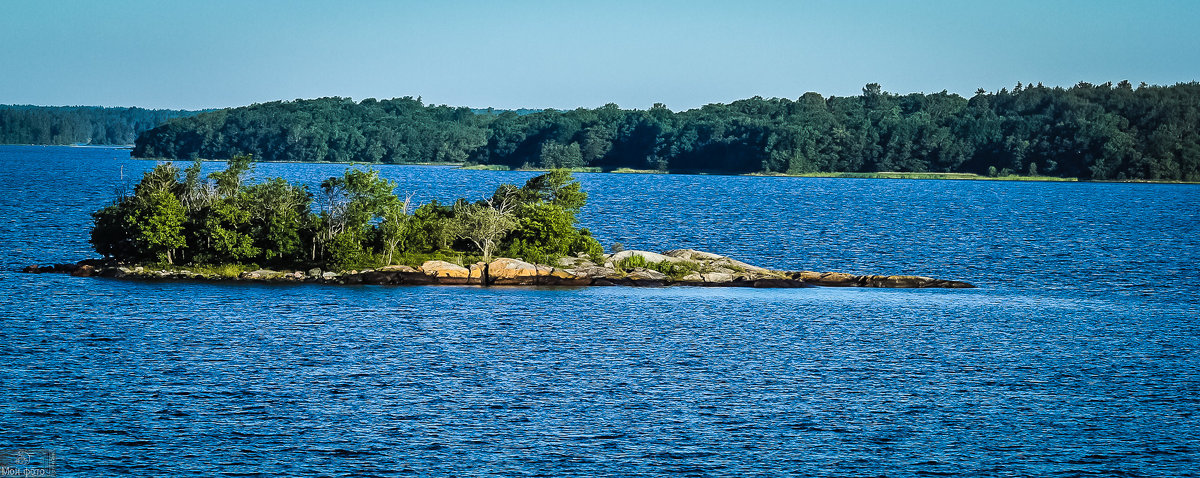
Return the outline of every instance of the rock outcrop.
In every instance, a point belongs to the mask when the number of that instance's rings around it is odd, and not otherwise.
[[[490,286],[665,286],[791,288],[812,287],[941,288],[974,288],[966,282],[905,275],[855,275],[835,272],[781,271],[756,266],[721,255],[688,249],[678,249],[661,254],[645,251],[629,250],[606,256],[598,263],[585,256],[562,258],[555,267],[509,258],[497,258],[489,264],[478,263],[465,266],[441,260],[430,260],[417,267],[393,265],[370,270],[333,272],[314,268],[307,271],[279,271],[263,269],[243,272],[235,277],[206,275],[183,269],[151,270],[94,260],[48,266],[28,266],[21,271],[29,273],[66,273],[83,277],[91,276],[153,280],[225,280],[269,282],[300,282],[333,284],[410,285],[442,284],[447,285],[480,285],[486,268]],[[627,267],[632,263],[640,267]]]
[[[690,259],[681,258],[668,255],[645,251],[635,250],[625,250],[609,256],[607,262],[618,263],[636,257],[643,259],[646,263],[655,264],[666,262],[671,263],[682,263],[689,262]]]
[[[573,285],[577,286],[590,285],[590,279],[565,269],[551,267],[546,265],[534,264],[515,259],[505,258],[500,258],[487,265],[489,280],[489,285]],[[483,267],[483,263],[478,263],[472,270],[472,276],[476,283],[480,283]],[[476,271],[480,272],[476,276]]]
[[[470,276],[470,270],[463,266],[440,260],[432,260],[424,262],[420,267],[420,271],[429,276],[440,279],[447,280],[447,283],[454,283],[460,280],[464,285]]]

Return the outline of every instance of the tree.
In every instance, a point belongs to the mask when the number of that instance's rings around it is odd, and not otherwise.
[[[214,263],[244,263],[259,256],[261,250],[255,247],[255,242],[251,229],[251,213],[245,194],[237,194],[227,197],[221,198],[205,211],[200,227],[200,233],[211,256],[203,258]]]
[[[94,226],[91,232],[90,242],[97,252],[108,258],[131,258],[137,255],[137,248],[133,241],[134,232],[132,219],[131,202],[129,197],[119,197],[112,204],[92,213]]]
[[[483,285],[489,285],[489,266],[492,260],[492,256],[501,239],[517,226],[517,221],[514,215],[504,203],[497,203],[489,199],[478,203],[464,205],[456,208],[453,229],[455,237],[469,240],[481,252],[484,265],[482,280]]]
[[[253,167],[253,159],[252,155],[236,155],[227,162],[226,169],[210,174],[210,178],[214,181],[216,192],[219,196],[224,197],[235,195],[241,189],[246,175]]]
[[[527,203],[544,202],[558,206],[574,215],[586,204],[587,193],[582,191],[580,183],[576,181],[569,170],[561,169],[554,169],[547,173],[536,176],[530,179],[519,189],[514,188],[510,185],[504,185],[499,188],[493,200],[503,199],[517,203]]]
[[[969,99],[949,93],[895,95],[873,82],[864,86],[861,95],[827,98],[811,92],[795,100],[757,97],[675,113],[658,103],[649,110],[623,110],[613,103],[597,109],[526,111],[480,111],[423,104],[418,97],[356,103],[344,97],[265,103],[177,118],[139,135],[133,153],[136,157],[223,158],[249,153],[262,160],[317,161],[415,162],[460,161],[511,166],[573,167],[584,166],[709,170],[728,172],[777,171],[801,172],[894,170],[985,173],[989,166],[1023,172],[1035,161],[1041,174],[1087,178],[1146,178],[1179,179],[1200,177],[1200,118],[1195,114],[1200,82],[1161,87],[1125,83],[1081,84],[1065,89],[1030,83],[992,93],[980,89]],[[18,121],[19,135],[8,142],[26,143],[57,140],[86,132],[94,137],[119,135],[120,124],[84,128],[17,108],[0,109],[0,131],[9,117]],[[180,196],[191,212],[191,200]]]
[[[366,252],[362,245],[366,230],[371,221],[382,217],[385,211],[396,206],[400,202],[394,193],[395,183],[379,177],[378,171],[352,169],[347,170],[342,177],[333,177],[321,182],[322,194],[319,199],[321,229],[319,235],[315,238],[313,255],[315,259],[318,242],[322,247],[322,252],[327,252],[334,265],[346,266],[360,262]]]
[[[0,144],[65,144],[122,145],[132,144],[139,134],[170,119],[195,115],[199,111],[167,110],[149,110],[138,108],[113,108],[109,107],[0,105]]]
[[[269,262],[279,262],[294,261],[300,257],[306,227],[313,222],[310,206],[312,196],[305,187],[292,185],[280,178],[275,178],[265,182],[246,187],[246,197],[250,216],[252,235],[255,239],[255,246],[260,250],[263,259]]]
[[[200,162],[188,167],[181,182],[179,169],[166,162],[147,172],[135,187],[132,195],[117,197],[114,203],[92,214],[95,221],[91,240],[97,251],[116,260],[159,260],[173,264],[224,263],[236,264],[265,263],[297,268],[318,264],[345,269],[393,262],[397,252],[456,253],[474,247],[489,264],[500,249],[536,261],[547,261],[572,253],[602,254],[602,249],[586,229],[576,229],[576,216],[588,197],[567,170],[556,170],[532,178],[523,186],[501,185],[490,199],[473,203],[460,199],[451,207],[432,201],[410,214],[411,194],[402,201],[394,193],[395,184],[380,177],[377,172],[349,168],[343,175],[322,181],[319,215],[312,211],[313,197],[304,186],[291,185],[279,177],[252,184],[242,178],[250,163],[241,159],[225,170],[202,179]],[[313,244],[312,255],[305,257],[305,244]],[[484,283],[490,282],[490,273],[485,266]],[[319,261],[316,250],[318,243],[322,247]]]
[[[584,160],[578,143],[572,143],[568,145],[564,145],[554,142],[549,142],[542,145],[541,152],[539,156],[539,164],[544,168],[565,168],[569,169],[583,166]]]
[[[587,195],[568,170],[557,169],[530,179],[520,188],[510,185],[502,185],[493,196],[493,202],[511,204],[518,222],[512,232],[506,236],[501,246],[504,253],[512,257],[521,257],[534,262],[549,262],[575,252],[583,252],[593,255],[603,252],[598,243],[583,230],[576,229],[577,214],[586,203]]]
[[[386,255],[385,263],[391,265],[393,258],[393,254],[401,244],[407,234],[411,217],[409,211],[412,198],[411,193],[401,202],[390,202],[381,209],[381,216],[382,220],[378,227]]]
[[[410,250],[429,252],[447,249],[454,238],[454,207],[441,205],[435,200],[429,203],[419,206],[407,220],[404,242]]]
[[[174,264],[179,249],[186,247],[184,235],[184,224],[187,218],[186,210],[176,195],[182,189],[178,179],[179,169],[168,162],[159,164],[145,174],[135,187],[133,196],[121,196],[111,205],[93,214],[94,224],[91,240],[97,251],[107,256],[120,259],[161,260]]]
[[[206,207],[210,206],[217,194],[214,186],[211,182],[207,181],[201,176],[202,168],[202,161],[196,160],[193,164],[184,170],[185,178],[180,196],[181,201],[190,215]]]
[[[140,250],[172,265],[178,249],[186,245],[183,233],[183,226],[186,216],[184,207],[175,196],[164,191],[155,191],[139,196],[135,196],[133,244]]]

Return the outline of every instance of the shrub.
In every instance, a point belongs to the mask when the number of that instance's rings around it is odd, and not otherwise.
[[[630,272],[636,268],[654,270],[667,275],[673,279],[677,280],[692,273],[701,271],[700,264],[692,262],[673,262],[669,261],[655,262],[650,262],[640,255],[633,255],[614,263],[614,267],[618,270],[625,272]]]
[[[337,270],[345,270],[359,267],[368,262],[369,256],[363,248],[361,234],[351,231],[347,231],[336,235],[326,245],[327,260],[326,265],[328,269]]]

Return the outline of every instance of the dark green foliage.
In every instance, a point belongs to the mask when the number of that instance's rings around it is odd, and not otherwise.
[[[545,203],[559,207],[568,212],[573,216],[586,204],[587,194],[581,190],[581,186],[573,177],[569,170],[556,169],[546,173],[529,179],[521,189],[521,201],[528,203]]]
[[[225,158],[248,152],[263,160],[407,163],[449,161],[510,166],[627,168],[745,173],[878,172],[960,172],[985,174],[990,170],[1026,173],[1034,163],[1038,174],[1089,179],[1200,180],[1200,87],[1200,83],[1136,87],[1125,82],[1096,85],[1082,83],[1070,88],[1018,85],[992,94],[981,90],[969,99],[948,92],[900,95],[885,92],[879,84],[867,84],[859,96],[827,98],[810,92],[794,100],[753,98],[673,113],[661,103],[647,110],[623,110],[613,103],[596,109],[546,110],[522,114],[425,105],[412,98],[356,102],[343,98],[275,102],[217,111],[171,121],[139,136],[133,155],[140,157],[188,158]]]
[[[94,213],[95,226],[92,232],[91,240],[97,251],[109,257],[125,257],[146,261],[162,261],[173,263],[180,249],[186,248],[184,224],[187,220],[186,210],[176,195],[178,183],[169,179],[179,171],[168,163],[159,165],[144,175],[142,180],[136,187],[132,196],[119,197],[114,204]]]
[[[380,163],[462,162],[469,159],[469,153],[488,143],[488,131],[483,125],[495,117],[488,115],[477,115],[468,108],[453,108],[445,106],[425,106],[418,100],[410,97],[380,101],[369,99],[356,103],[350,99],[337,97],[289,102],[279,101],[205,113],[168,122],[138,137],[133,152],[134,157],[182,159],[205,158],[228,158],[240,154],[250,154],[262,161],[314,161]]]
[[[571,143],[568,145],[564,145],[554,142],[543,143],[539,159],[539,163],[540,167],[549,169],[558,168],[576,168],[584,166],[584,162],[580,148],[579,143]]]
[[[549,263],[558,258],[580,252],[593,256],[602,255],[602,248],[587,232],[576,228],[578,211],[586,204],[587,195],[567,170],[557,169],[530,179],[520,188],[501,186],[493,197],[492,203],[513,203],[518,225],[501,244],[501,253],[509,257],[520,257],[532,262]]]
[[[325,264],[327,268],[336,269],[350,269],[369,265],[371,259],[364,246],[364,232],[360,230],[348,230],[337,234],[325,244],[326,256]]]
[[[95,212],[92,242],[98,252],[121,261],[202,264],[262,264],[297,269],[315,266],[331,269],[357,269],[431,258],[469,258],[481,251],[486,259],[493,249],[509,251],[531,260],[550,260],[576,252],[598,257],[603,251],[587,231],[575,228],[577,212],[587,198],[567,171],[556,171],[532,179],[522,188],[506,184],[497,190],[503,201],[470,203],[460,198],[453,207],[430,202],[409,213],[410,200],[401,200],[394,194],[395,184],[380,177],[377,171],[349,168],[342,176],[325,179],[316,200],[306,189],[276,178],[252,184],[245,176],[252,166],[249,156],[238,156],[223,170],[201,178],[198,163],[182,171],[170,163],[162,163],[144,175],[130,196],[119,197],[113,204]],[[502,217],[504,224],[480,246],[479,226],[480,211]]]
[[[274,264],[278,263],[285,264],[300,262],[305,257],[303,249],[304,237],[313,220],[310,210],[312,196],[305,188],[293,185],[279,178],[274,178],[267,181],[246,187],[246,196],[251,219],[252,235],[255,239],[255,247],[260,251],[262,262]]]
[[[251,234],[251,216],[248,206],[248,199],[241,194],[220,199],[207,209],[197,231],[197,241],[206,239],[201,257],[226,258],[231,262],[242,263],[256,259],[261,251],[254,245],[255,239]]]
[[[580,245],[580,235],[575,226],[575,215],[561,207],[551,204],[538,202],[521,205],[517,210],[518,225],[510,234],[501,254],[508,257],[519,257],[531,262],[546,263],[553,259],[567,255]]]
[[[115,203],[93,213],[94,226],[91,232],[90,242],[98,253],[106,257],[129,258],[135,258],[140,252],[134,243],[133,218],[127,198],[118,199]]]
[[[104,145],[131,145],[138,135],[170,119],[194,115],[199,112],[178,110],[150,110],[139,108],[114,108],[77,106],[65,107],[50,107],[19,105],[0,105],[0,144],[28,144],[51,145],[81,144]]]
[[[454,218],[454,210],[452,206],[441,205],[435,200],[417,208],[413,213],[404,242],[413,250],[428,251],[442,251],[449,248],[453,239],[451,232],[451,222]]]

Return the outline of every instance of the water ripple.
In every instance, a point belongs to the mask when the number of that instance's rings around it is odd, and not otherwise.
[[[132,177],[151,163],[123,159],[124,151],[86,148],[0,147],[0,162],[10,172],[0,199],[0,279],[6,284],[0,316],[0,447],[54,448],[63,476],[194,475],[257,476],[331,475],[346,476],[477,475],[528,476],[664,475],[701,476],[1196,476],[1200,428],[1194,424],[1200,393],[1197,274],[1199,198],[1195,186],[794,179],[706,176],[578,175],[593,196],[581,219],[603,241],[653,249],[695,246],[782,268],[925,274],[968,280],[984,287],[969,291],[826,289],[554,289],[443,287],[341,287],[148,283],[12,273],[13,267],[87,257],[87,213],[103,204],[119,170]],[[428,199],[487,193],[499,181],[521,181],[531,174],[383,166],[383,174]],[[342,165],[259,165],[258,172],[313,183]]]

